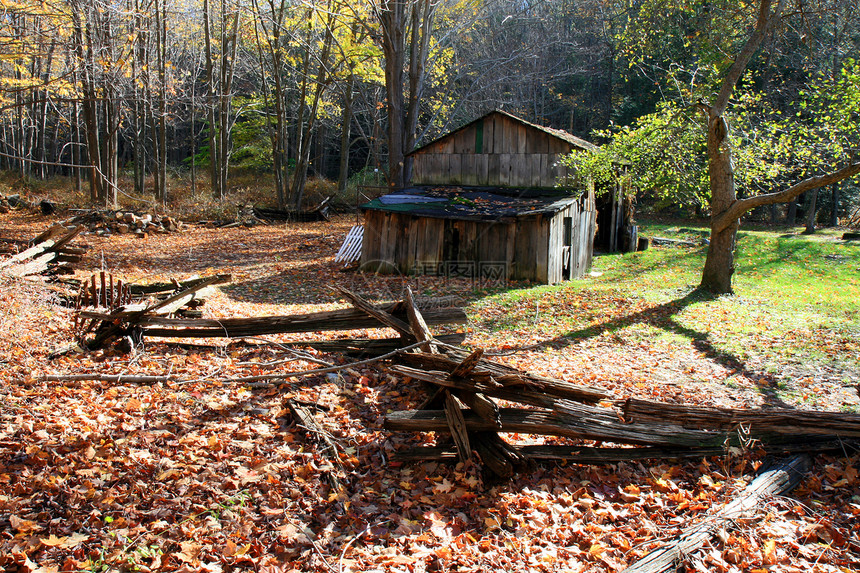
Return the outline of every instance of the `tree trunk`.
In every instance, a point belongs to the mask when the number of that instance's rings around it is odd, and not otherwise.
[[[735,269],[734,262],[735,238],[742,212],[726,221],[725,214],[737,203],[729,128],[724,116],[735,87],[760,44],[778,20],[782,7],[782,0],[778,0],[772,12],[773,0],[760,0],[755,30],[750,36],[723,79],[718,95],[711,106],[699,104],[708,114],[708,137],[707,142],[711,199],[711,241],[709,246],[700,288],[718,294],[732,294],[731,279]]]
[[[817,209],[817,205],[818,189],[814,189],[807,193],[809,197],[809,205],[806,220],[806,226],[803,234],[813,234],[815,231],[815,225]]]
[[[215,199],[220,201],[224,199],[219,181],[219,177],[216,128],[216,80],[212,41],[213,32],[211,20],[211,8],[209,0],[204,0],[203,11],[204,45],[205,63],[207,79],[207,104],[208,134],[210,169],[210,179],[211,191]]]
[[[349,174],[349,158],[351,131],[352,115],[353,94],[355,78],[354,75],[350,74],[343,96],[343,110],[342,119],[338,184],[338,191],[342,193],[346,191]]]
[[[839,226],[839,218],[838,216],[839,212],[840,194],[839,183],[833,183],[831,187],[832,199],[832,207],[830,221],[830,226],[835,227]]]
[[[737,219],[724,229],[718,231],[714,226],[714,221],[717,216],[729,208],[736,199],[734,176],[731,152],[728,141],[728,124],[722,116],[714,116],[711,111],[708,138],[709,175],[712,198],[711,203],[712,222],[711,237],[709,245],[700,288],[718,294],[732,294],[731,280],[735,269],[734,261],[735,239],[739,223]]]
[[[798,202],[797,198],[790,200],[787,212],[786,219],[786,224],[789,226],[793,226],[796,224],[797,212],[797,206]]]

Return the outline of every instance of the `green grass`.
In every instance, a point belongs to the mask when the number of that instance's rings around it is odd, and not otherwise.
[[[860,370],[860,243],[839,241],[840,232],[826,230],[810,236],[794,231],[743,230],[739,233],[734,280],[735,296],[712,297],[697,291],[707,247],[701,239],[707,235],[705,227],[654,225],[643,225],[642,234],[696,240],[695,247],[653,247],[643,252],[597,256],[592,267],[600,275],[557,285],[508,290],[474,302],[471,308],[477,327],[488,332],[514,334],[533,340],[575,341],[608,334],[615,337],[620,344],[658,341],[668,344],[692,344],[704,348],[715,357],[740,363],[753,359],[763,373],[779,377],[786,367],[808,369],[823,365],[842,371],[846,385]]]

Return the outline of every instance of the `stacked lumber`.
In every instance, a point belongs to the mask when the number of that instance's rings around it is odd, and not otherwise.
[[[19,277],[41,274],[60,274],[73,272],[71,267],[80,261],[86,251],[86,247],[69,245],[83,229],[80,225],[71,230],[61,225],[55,225],[29,241],[23,242],[8,240],[3,242],[12,249],[19,251],[0,262],[0,271],[7,275]]]

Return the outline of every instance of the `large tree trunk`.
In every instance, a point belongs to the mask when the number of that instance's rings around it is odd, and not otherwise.
[[[713,224],[717,216],[727,210],[736,201],[736,196],[733,167],[730,148],[728,144],[728,125],[722,116],[714,117],[713,112],[709,122],[708,144],[710,185],[712,194],[711,203],[712,223],[711,236],[700,288],[717,294],[732,293],[731,279],[735,269],[734,260],[735,239],[739,224],[737,219],[724,229],[720,230],[715,229]]]
[[[377,13],[382,29],[381,42],[385,63],[385,76],[388,118],[389,186],[396,188],[404,188],[411,176],[411,163],[407,155],[414,148],[418,118],[418,106],[423,95],[426,66],[429,53],[430,34],[437,3],[426,0],[391,0]]]
[[[711,195],[711,238],[700,288],[718,294],[732,294],[731,278],[734,271],[734,249],[740,214],[726,221],[726,214],[738,202],[735,189],[734,172],[730,146],[729,127],[724,116],[734,89],[753,55],[778,18],[782,7],[782,0],[777,0],[775,8],[771,10],[773,0],[760,0],[756,27],[724,78],[719,93],[711,106],[700,104],[708,113],[708,137],[707,141]]]

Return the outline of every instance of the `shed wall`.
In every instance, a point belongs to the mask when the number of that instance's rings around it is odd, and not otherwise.
[[[579,205],[573,204],[552,216],[521,217],[494,222],[423,217],[409,214],[372,210],[365,211],[365,227],[361,261],[363,270],[389,272],[448,275],[482,280],[489,276],[551,284],[583,276],[590,264],[590,246],[594,231],[594,212],[581,211]],[[569,234],[565,236],[565,219],[569,220]]]
[[[559,178],[570,175],[570,169],[557,165],[558,161],[572,150],[572,145],[543,131],[520,124],[501,114],[490,115],[424,148],[413,155],[413,169],[412,182],[417,185],[452,185],[536,187],[554,187]]]

